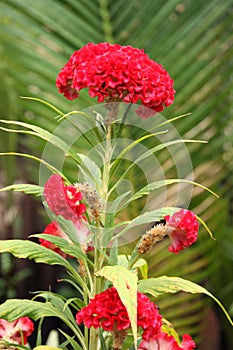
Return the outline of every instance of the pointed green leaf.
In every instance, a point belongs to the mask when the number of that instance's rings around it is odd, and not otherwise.
[[[147,195],[153,191],[153,190],[169,185],[177,183],[186,183],[192,185],[194,185],[206,190],[218,198],[218,195],[206,187],[200,184],[190,180],[182,179],[169,179],[167,180],[163,180],[150,183],[146,186],[133,195],[127,203],[131,202],[143,196]]]
[[[60,237],[54,236],[49,234],[45,234],[43,233],[41,234],[35,234],[30,236],[30,237],[34,237],[41,238],[53,243],[65,253],[69,255],[78,259],[82,259],[86,260],[87,258],[86,254],[84,254],[79,244],[75,242],[69,242],[66,240]]]
[[[34,350],[58,350],[62,348],[52,347],[53,346],[40,345],[42,346],[38,346],[34,348],[32,349]]]
[[[27,184],[13,184],[0,189],[0,192],[12,190],[13,191],[26,193],[24,194],[32,194],[36,196],[41,196],[43,192],[43,187],[37,185]]]
[[[211,297],[221,308],[225,314],[227,318],[233,327],[233,322],[230,317],[226,310],[219,300],[216,297],[203,287],[197,284],[179,277],[174,277],[162,276],[155,278],[150,278],[146,280],[140,280],[138,283],[138,291],[145,293],[150,294],[156,297],[165,293],[176,293],[182,291],[195,294],[198,293],[202,293],[207,295]]]
[[[36,262],[40,263],[44,263],[52,265],[61,265],[69,269],[69,263],[65,259],[55,252],[34,242],[26,240],[0,240],[0,253],[6,252],[10,253],[16,257],[21,258],[27,258]]]
[[[63,173],[59,170],[44,160],[35,156],[32,155],[15,152],[2,152],[1,154],[0,152],[0,156],[18,156],[28,158],[36,161],[44,165],[51,171],[56,174],[58,174],[63,178],[67,180]]]
[[[7,301],[0,305],[0,319],[3,318],[11,322],[23,316],[27,316],[36,321],[37,320],[43,317],[53,317],[51,316],[57,317],[64,320],[64,314],[57,310],[52,304],[48,302],[44,303],[36,301],[23,299],[8,299]]]
[[[143,141],[147,139],[162,133],[167,132],[165,131],[161,132],[160,132],[152,134],[147,134],[132,142],[126,147],[123,150],[112,163],[111,166],[111,173],[110,177],[113,175],[119,165],[126,154],[138,144]]]

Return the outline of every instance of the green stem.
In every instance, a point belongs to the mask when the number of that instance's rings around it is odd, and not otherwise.
[[[138,253],[130,262],[129,260],[128,268],[129,270],[132,269],[132,268],[134,265],[139,259],[141,255]]]

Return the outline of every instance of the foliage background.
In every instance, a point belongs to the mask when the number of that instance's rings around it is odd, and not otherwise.
[[[0,118],[24,120],[46,127],[50,130],[55,129],[57,123],[49,109],[37,103],[20,100],[19,96],[32,96],[45,99],[65,111],[80,109],[95,103],[85,91],[77,101],[69,102],[57,93],[55,82],[56,76],[73,51],[90,42],[107,41],[144,48],[151,58],[163,64],[175,81],[176,96],[174,105],[168,108],[162,115],[171,118],[191,111],[191,117],[178,121],[174,125],[183,137],[208,140],[208,145],[196,145],[188,148],[193,162],[195,181],[204,184],[219,194],[220,201],[205,192],[195,189],[190,207],[207,222],[217,239],[214,243],[207,236],[206,231],[201,229],[199,242],[186,252],[174,257],[165,252],[163,243],[148,257],[151,267],[150,275],[163,274],[178,275],[204,285],[219,297],[229,311],[233,311],[232,297],[233,239],[232,231],[233,197],[232,156],[233,122],[232,116],[233,104],[232,88],[233,59],[233,5],[231,0],[182,0],[133,0],[129,1],[97,0],[0,0],[0,74],[1,78],[0,91]],[[232,332],[220,311],[205,298],[180,294],[178,298],[166,296],[159,301],[160,307],[168,319],[172,321],[179,332],[190,332],[201,344],[200,349],[231,349],[233,345]],[[26,237],[33,232],[43,230],[44,220],[40,203],[19,194],[10,194],[2,193],[0,197],[1,239],[20,235]],[[16,262],[5,254],[0,261],[0,287],[5,292],[0,295],[2,300],[15,294],[23,295],[23,289],[35,290],[37,284],[25,262]],[[15,182],[38,182],[38,167],[30,162],[9,157],[0,159],[0,187]],[[0,144],[1,152],[13,150],[40,155],[44,145],[37,140],[12,134],[8,134],[0,129]],[[168,177],[173,174],[165,155],[161,158]],[[45,287],[50,284],[50,275],[47,269]]]

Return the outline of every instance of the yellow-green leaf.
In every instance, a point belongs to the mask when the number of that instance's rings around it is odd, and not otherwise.
[[[96,273],[97,276],[101,276],[111,281],[113,285],[117,290],[120,298],[122,302],[125,306],[128,313],[129,319],[131,323],[131,326],[134,338],[135,346],[137,342],[137,275],[131,272],[123,266],[119,265],[109,266],[104,267]]]
[[[143,293],[147,293],[152,295],[157,298],[158,296],[167,293],[176,293],[182,291],[195,294],[198,293],[202,293],[207,295],[211,297],[221,308],[225,314],[227,318],[233,327],[233,322],[230,317],[228,313],[224,307],[221,303],[216,297],[203,287],[199,285],[188,280],[183,279],[179,277],[174,277],[162,276],[155,278],[150,278],[146,280],[140,280],[138,284],[138,290]]]
[[[59,348],[50,346],[42,345],[43,346],[38,346],[33,349],[34,350],[58,350],[62,348]]]

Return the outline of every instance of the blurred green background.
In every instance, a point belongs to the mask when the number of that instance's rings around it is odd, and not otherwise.
[[[82,109],[96,102],[84,91],[78,100],[70,102],[58,94],[55,84],[57,74],[73,52],[88,43],[106,41],[143,48],[150,57],[163,65],[175,81],[176,96],[174,104],[162,113],[168,119],[191,111],[192,116],[173,123],[183,138],[208,140],[208,145],[198,144],[188,146],[192,160],[195,180],[217,192],[220,200],[195,187],[189,208],[206,221],[217,240],[213,242],[201,226],[199,241],[190,249],[177,256],[167,253],[163,243],[148,256],[150,264],[150,275],[169,274],[187,278],[206,287],[222,301],[228,311],[233,314],[233,180],[233,161],[232,157],[233,129],[233,0],[164,0],[91,0],[0,0],[0,115],[1,119],[12,119],[30,122],[54,130],[57,125],[54,113],[46,107],[36,102],[22,100],[19,96],[31,96],[45,99],[64,111]],[[181,294],[164,296],[159,302],[162,312],[174,325],[181,334],[185,332],[192,334],[200,345],[199,350],[229,350],[233,348],[232,330],[219,308],[206,298]],[[26,237],[31,233],[43,230],[45,219],[41,202],[18,193],[0,193],[0,238]],[[24,289],[36,290],[37,285],[32,271],[35,267],[15,260],[4,254],[0,259],[0,300],[17,295],[24,296]],[[13,157],[0,157],[0,187],[5,186],[14,182],[38,183],[38,164]],[[26,152],[39,156],[45,144],[25,135],[9,134],[0,129],[0,152],[13,151]],[[51,284],[49,272],[43,275],[43,283]],[[172,176],[172,170],[166,165],[167,174]],[[166,159],[160,158],[165,165]]]

